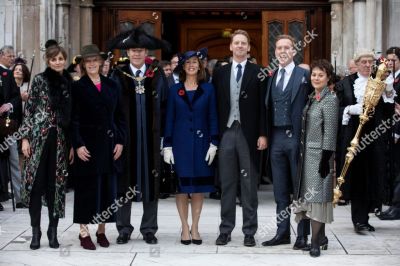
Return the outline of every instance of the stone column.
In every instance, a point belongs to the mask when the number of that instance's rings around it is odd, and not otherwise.
[[[57,13],[56,30],[56,38],[62,45],[66,50],[69,55],[70,46],[69,37],[70,39],[69,24],[69,11],[71,3],[70,0],[57,0],[56,5],[56,10],[57,8],[56,15]]]
[[[383,56],[385,53],[386,47],[383,47],[383,20],[382,5],[382,1],[376,1],[375,6],[375,35],[374,46],[375,50],[381,52]]]
[[[81,0],[71,0],[70,15],[71,18],[74,18],[69,20],[70,36],[70,45],[71,43],[69,61],[71,61],[73,57],[74,56],[80,53],[80,24],[81,26],[80,19],[80,4]]]
[[[354,35],[354,48],[356,53],[358,49],[363,48],[369,48],[367,47],[366,38],[367,33],[366,22],[367,18],[366,17],[366,1],[364,0],[354,0],[354,31],[353,29]]]
[[[348,61],[353,58],[354,54],[354,47],[353,49],[354,41],[354,11],[353,4],[352,0],[344,0],[343,7],[343,25],[342,29],[343,51],[343,61],[347,68]]]
[[[366,29],[366,42],[364,46],[366,49],[377,51],[375,46],[376,30],[376,20],[375,16],[376,0],[367,0],[366,3],[366,13],[365,17],[366,25],[365,31]]]
[[[80,17],[81,29],[80,33],[81,45],[82,46],[93,43],[92,42],[92,8],[94,7],[93,2],[93,0],[81,0],[80,7]]]
[[[335,56],[336,58],[336,72],[339,73],[339,66],[343,65],[342,33],[343,8],[343,0],[330,0],[331,6],[331,38],[332,64],[335,68]]]

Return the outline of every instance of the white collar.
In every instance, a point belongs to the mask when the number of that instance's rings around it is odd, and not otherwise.
[[[0,64],[0,66],[4,68],[5,69],[10,69],[8,68],[2,64]]]
[[[140,76],[143,77],[145,73],[146,69],[146,64],[143,64],[140,69],[137,68],[131,64],[130,63],[130,68],[134,76],[135,75],[136,75],[137,70],[140,70],[141,71]]]
[[[357,73],[358,74],[358,78],[355,80],[354,85],[354,94],[356,98],[357,102],[357,103],[362,104],[363,102],[364,93],[367,85],[368,79],[368,77],[365,77]]]
[[[248,60],[245,60],[239,63],[234,60],[232,60],[232,68],[235,69],[236,69],[239,64],[242,66],[242,71],[243,71],[246,65],[247,61]]]
[[[293,71],[295,67],[295,63],[293,61],[284,67],[279,66],[279,71],[283,68],[284,70],[285,68],[285,74],[289,75],[290,76]],[[279,73],[281,72],[277,72]]]

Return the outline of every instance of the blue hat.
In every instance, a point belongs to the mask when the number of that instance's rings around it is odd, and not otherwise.
[[[176,68],[176,72],[180,72],[183,68],[184,63],[190,58],[195,56],[202,60],[206,58],[207,58],[208,50],[207,48],[202,48],[197,51],[188,51],[182,54],[178,54],[178,65]]]

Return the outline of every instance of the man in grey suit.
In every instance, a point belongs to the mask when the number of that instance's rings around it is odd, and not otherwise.
[[[219,148],[219,174],[222,192],[221,201],[221,215],[220,234],[216,241],[216,245],[226,245],[231,239],[230,235],[235,226],[237,184],[239,179],[242,193],[243,222],[244,246],[255,246],[254,236],[258,228],[257,217],[258,200],[257,195],[258,175],[260,151],[266,148],[265,119],[265,108],[263,101],[265,94],[263,90],[266,84],[257,76],[260,72],[260,67],[247,61],[247,54],[250,49],[250,39],[248,33],[242,30],[236,30],[231,37],[230,49],[233,55],[233,62],[217,69],[214,73],[212,81],[217,93],[217,104],[218,108],[219,130],[222,137]]]
[[[301,132],[301,122],[302,112],[311,89],[309,85],[309,72],[306,70],[295,65],[293,59],[296,53],[294,38],[288,35],[279,35],[276,41],[275,55],[279,62],[279,68],[268,81],[266,100],[267,120],[267,133],[269,144],[269,161],[272,173],[274,195],[277,206],[276,211],[278,228],[275,237],[268,241],[262,243],[263,246],[271,246],[283,244],[290,244],[290,210],[291,196],[296,183],[297,166],[299,155],[299,148]],[[299,224],[297,230],[298,234],[293,249],[301,249],[307,247],[307,238],[310,228],[308,220],[302,220]]]

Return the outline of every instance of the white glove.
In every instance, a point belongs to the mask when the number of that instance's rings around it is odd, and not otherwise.
[[[163,154],[164,162],[166,162],[168,164],[174,164],[174,158],[172,150],[172,147],[167,147],[163,148]]]
[[[211,165],[214,159],[218,148],[216,147],[218,146],[216,146],[211,143],[210,144],[210,145],[205,158],[205,161],[208,161],[208,165]]]
[[[348,106],[348,114],[353,115],[358,115],[362,114],[363,109],[362,104],[354,104],[356,105],[352,105]]]

